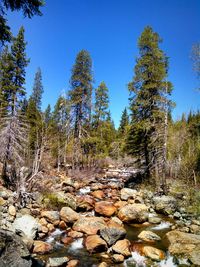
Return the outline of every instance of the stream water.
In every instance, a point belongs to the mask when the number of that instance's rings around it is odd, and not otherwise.
[[[103,259],[100,253],[95,254],[91,254],[85,249],[83,244],[84,240],[83,238],[79,238],[74,241],[70,244],[66,246],[60,243],[60,239],[65,235],[65,231],[61,231],[58,229],[52,233],[49,237],[45,239],[46,242],[51,243],[54,247],[54,251],[47,255],[39,257],[40,263],[34,264],[33,267],[43,266],[42,262],[46,261],[49,257],[62,257],[67,256],[70,258],[79,260],[79,264],[78,267],[96,267],[99,263],[103,261],[107,262],[109,267],[149,267],[153,266],[158,267],[162,267],[191,266],[185,259],[179,260],[173,257],[168,253],[167,248],[167,244],[164,237],[167,232],[170,231],[170,227],[173,222],[167,217],[162,217],[161,223],[157,225],[146,225],[148,226],[137,224],[125,225],[126,230],[127,234],[126,238],[131,242],[132,251],[132,256],[125,260],[124,264],[115,264],[108,258]],[[157,234],[161,237],[161,240],[151,244],[150,245],[163,250],[166,254],[166,259],[159,262],[154,262],[150,261],[139,253],[139,248],[143,245],[149,245],[149,243],[145,243],[144,241],[138,240],[139,233],[144,230],[150,230]]]

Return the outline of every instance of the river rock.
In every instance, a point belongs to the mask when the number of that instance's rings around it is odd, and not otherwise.
[[[12,204],[10,207],[9,205],[8,211],[9,215],[14,216],[15,218],[16,214],[16,209]]]
[[[118,217],[124,222],[134,222],[141,223],[147,221],[148,217],[148,212],[147,214],[148,208],[146,205],[142,204],[129,204],[123,207],[119,210]]]
[[[2,206],[6,205],[6,200],[3,199],[5,198],[0,197],[0,206]]]
[[[120,263],[124,262],[124,256],[120,254],[113,254],[112,256],[112,260],[116,263]]]
[[[106,262],[102,262],[97,266],[100,267],[108,267],[108,264]]]
[[[148,246],[144,246],[142,252],[143,250],[143,254],[147,257],[148,257],[153,260],[158,261],[160,261],[164,259],[165,257],[165,253],[161,250],[154,247]]]
[[[73,230],[80,232],[87,233],[85,234],[91,235],[95,235],[99,230],[104,228],[106,227],[106,223],[105,222],[102,218],[98,217],[81,217],[74,223],[73,228]]]
[[[101,190],[97,190],[93,192],[92,191],[91,195],[96,198],[100,199],[104,199],[105,197],[105,195],[103,191]]]
[[[45,267],[61,267],[69,261],[69,258],[67,257],[57,257],[53,258],[49,258],[48,263],[47,261],[47,266]]]
[[[79,208],[79,209],[88,211],[93,209],[95,202],[93,197],[88,195],[82,195],[84,196],[79,196],[77,199],[78,205],[77,203],[77,208]]]
[[[115,243],[112,247],[112,250],[117,253],[120,254],[121,254],[126,257],[127,257],[131,256],[130,245],[130,241],[126,239],[122,240],[120,240]]]
[[[61,219],[67,223],[73,223],[78,220],[80,216],[79,215],[79,214],[69,207],[63,207],[60,212],[60,215]]]
[[[37,233],[39,229],[39,225],[36,219],[30,215],[23,215],[20,217],[15,219],[14,224],[13,222],[12,229],[15,231],[20,231],[24,233],[28,238],[35,239]]]
[[[156,211],[167,215],[171,214],[175,211],[176,207],[176,199],[174,197],[170,196],[164,196],[166,195],[159,197],[155,197],[154,196],[153,201],[155,208]]]
[[[48,222],[53,223],[56,221],[58,221],[60,219],[59,212],[57,211],[43,211],[41,214],[41,216],[45,218]]]
[[[70,237],[75,238],[79,238],[83,237],[83,233],[71,230],[70,233],[69,231],[67,235]]]
[[[102,201],[95,203],[95,211],[99,214],[100,214],[104,216],[110,217],[111,216],[115,213],[117,209],[116,208],[113,204],[112,202],[105,201]]]
[[[34,240],[34,244],[33,253],[41,254],[45,254],[51,252],[53,249],[52,245],[48,243],[41,241],[37,241],[39,240],[35,241]]]
[[[111,221],[108,225],[108,227],[101,229],[100,232],[101,237],[106,241],[109,246],[113,245],[114,243],[120,239],[123,239],[126,235],[126,231],[122,226],[117,223]]]
[[[121,188],[120,194],[121,200],[128,200],[130,198],[135,198],[137,193],[137,191],[133,189],[127,188],[123,188],[122,190]]]
[[[148,218],[149,223],[154,224],[158,224],[163,220],[161,218],[154,216]]]
[[[161,240],[160,236],[159,236],[153,232],[151,231],[142,231],[138,236],[138,238],[144,241],[148,242],[152,242]]]
[[[0,255],[1,253],[0,262],[0,266],[3,267],[30,267],[32,266],[32,262],[30,259],[30,254],[26,246],[19,236],[10,231],[0,229]]]
[[[85,246],[87,250],[91,253],[100,252],[107,250],[107,245],[105,241],[97,235],[91,235],[87,237],[86,236],[85,242]]]
[[[178,231],[179,230],[175,230],[167,233],[166,236],[170,244],[168,250],[169,248],[169,252],[173,255],[178,255],[187,257],[194,265],[199,266],[200,266],[200,235],[191,234]]]
[[[74,267],[78,266],[79,262],[78,260],[70,260],[66,266],[67,267]]]

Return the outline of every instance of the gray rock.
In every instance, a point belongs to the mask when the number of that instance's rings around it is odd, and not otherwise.
[[[60,267],[62,266],[69,261],[68,257],[58,257],[54,258],[49,258],[47,265],[47,267]]]
[[[37,231],[38,231],[39,227],[39,225],[36,219],[30,215],[23,215],[19,218],[16,218],[12,226],[14,232],[15,231],[20,231],[24,233],[27,237],[31,239],[35,239]]]
[[[164,196],[166,195],[159,197],[155,197],[153,198],[153,202],[155,206],[155,210],[158,212],[169,215],[170,214],[171,214],[175,211],[176,207],[176,199],[174,197],[170,196]]]
[[[0,266],[3,267],[30,267],[32,266],[32,262],[30,258],[30,254],[26,246],[20,238],[20,237],[15,234],[12,232],[1,229],[0,232],[0,255],[1,253],[0,262]]]
[[[120,196],[122,200],[128,200],[130,198],[135,198],[137,193],[137,191],[133,189],[127,188],[123,188],[120,192]]]
[[[117,227],[111,226],[113,227],[107,227],[100,230],[100,234],[102,238],[106,241],[109,246],[113,245],[114,243],[120,239],[121,239],[125,238],[126,234],[126,230],[122,227]]]
[[[57,211],[43,211],[41,214],[41,216],[45,218],[45,219],[51,223],[55,223],[54,222],[59,220],[60,219],[59,212]]]

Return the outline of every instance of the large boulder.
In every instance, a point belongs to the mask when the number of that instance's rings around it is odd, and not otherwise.
[[[118,217],[124,222],[132,222],[141,223],[147,221],[148,217],[148,207],[144,204],[129,204],[123,207],[119,210]]]
[[[95,205],[95,211],[99,214],[103,215],[104,216],[110,217],[111,216],[115,213],[117,209],[116,208],[113,204],[112,202],[104,201],[99,201],[101,202],[96,202]]]
[[[120,239],[123,239],[126,235],[126,231],[122,226],[117,223],[111,221],[106,228],[101,229],[100,232],[101,237],[106,241],[109,246],[113,245],[114,243]]]
[[[176,199],[174,197],[170,196],[164,196],[166,195],[159,197],[154,197],[153,200],[155,210],[160,213],[168,215],[173,213],[175,211],[176,207]]]
[[[0,256],[1,254],[0,261],[0,266],[3,267],[30,267],[32,266],[32,262],[30,258],[30,254],[26,246],[19,236],[10,231],[0,229]]]
[[[60,212],[60,215],[61,219],[67,223],[73,223],[78,220],[80,216],[79,215],[79,214],[69,207],[63,207]]]
[[[74,223],[73,228],[73,230],[80,232],[87,233],[85,234],[91,235],[95,235],[99,230],[104,228],[106,227],[106,223],[105,222],[102,218],[98,217],[81,217]]]
[[[107,250],[107,245],[105,241],[97,235],[91,235],[87,237],[86,236],[85,242],[85,246],[87,250],[91,253],[100,252]]]
[[[151,231],[145,231],[145,230],[141,232],[138,236],[138,238],[144,241],[149,242],[159,241],[161,240],[160,236],[159,236],[153,232]]]
[[[37,233],[39,229],[39,225],[38,222],[33,216],[26,214],[27,215],[23,215],[20,217],[15,219],[14,223],[13,221],[12,230],[14,230],[16,232],[23,232],[27,238],[34,239],[35,239]]]
[[[45,218],[48,222],[53,223],[59,220],[60,219],[59,212],[57,211],[43,211],[41,214],[41,216]]]
[[[186,257],[196,266],[200,266],[200,235],[191,234],[178,231],[179,230],[173,230],[175,231],[171,231],[166,234],[167,239],[169,242],[169,252],[173,255],[178,255]]]
[[[137,191],[133,189],[127,188],[123,188],[122,190],[121,188],[120,195],[121,199],[124,200],[128,200],[130,198],[135,198],[137,193]]]

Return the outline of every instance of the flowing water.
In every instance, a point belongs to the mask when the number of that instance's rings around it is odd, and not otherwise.
[[[96,267],[99,263],[103,261],[107,262],[109,267],[149,267],[153,266],[158,267],[166,267],[187,266],[191,266],[184,259],[179,261],[173,257],[168,254],[167,249],[167,244],[164,237],[167,232],[170,231],[170,227],[173,222],[169,218],[163,217],[161,223],[157,225],[145,225],[137,224],[125,225],[126,230],[127,234],[126,238],[130,240],[132,249],[132,256],[125,260],[124,264],[115,264],[111,262],[111,260],[102,258],[102,254],[99,253],[95,254],[90,254],[84,247],[84,238],[79,238],[75,240],[70,244],[66,246],[60,243],[60,239],[65,235],[65,231],[56,230],[47,238],[43,241],[50,243],[54,246],[54,251],[47,255],[39,257],[40,260],[45,261],[50,257],[60,257],[67,256],[70,258],[79,260],[79,267]],[[166,254],[166,259],[159,262],[154,263],[143,256],[139,252],[139,248],[143,245],[149,245],[149,243],[145,243],[144,241],[138,240],[139,233],[144,230],[148,230],[152,231],[160,236],[162,240],[151,244],[150,245],[163,250]],[[38,263],[34,265],[34,267],[39,266],[43,266]]]

